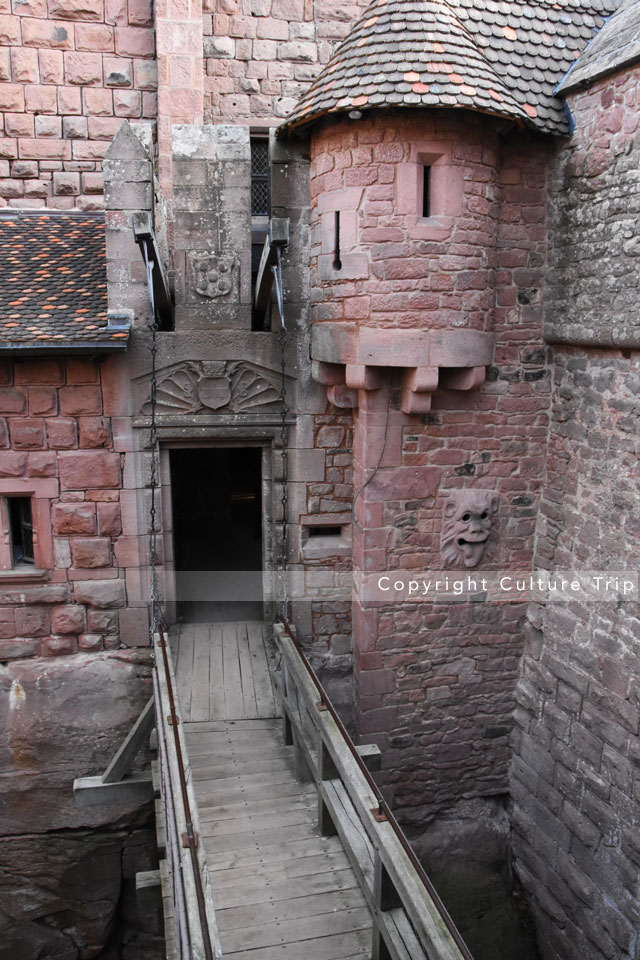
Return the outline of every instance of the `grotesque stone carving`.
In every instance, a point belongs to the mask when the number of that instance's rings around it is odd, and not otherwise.
[[[194,289],[200,296],[212,299],[225,296],[232,292],[236,265],[236,259],[232,257],[224,257],[216,254],[202,253],[190,253],[190,261],[194,279]]]
[[[496,494],[485,490],[468,490],[451,496],[445,503],[441,540],[442,559],[448,568],[476,567],[482,559],[486,561],[490,559],[497,540],[496,520],[499,508],[499,500]]]

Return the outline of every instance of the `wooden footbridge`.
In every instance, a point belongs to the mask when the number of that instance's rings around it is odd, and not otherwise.
[[[380,759],[376,747],[354,748],[287,623],[277,623],[272,634],[262,622],[248,622],[181,625],[155,636],[155,716],[158,759],[155,765],[156,814],[161,862],[160,875],[139,875],[139,892],[161,879],[168,960],[381,960],[473,960],[386,805],[370,773]],[[116,758],[100,782],[123,775]]]

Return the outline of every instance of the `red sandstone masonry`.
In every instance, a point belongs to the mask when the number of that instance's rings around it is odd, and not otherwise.
[[[127,600],[124,567],[140,562],[130,537],[119,547],[121,532],[120,496],[124,455],[114,450],[110,420],[102,415],[103,366],[90,361],[42,359],[0,363],[0,449],[0,497],[12,493],[32,496],[36,565],[44,570],[41,580],[7,568],[0,574],[0,660],[34,655],[55,656],[72,654],[79,650],[112,649],[119,645],[119,615]],[[137,638],[127,637],[127,642],[147,643],[143,630]],[[44,416],[24,416],[27,411]]]
[[[203,0],[204,51],[206,75],[204,79],[204,122],[249,123],[266,127],[281,122],[330,58],[336,45],[347,33],[351,24],[368,5],[368,0],[324,0],[321,4],[307,0],[263,0],[248,7],[239,0]]]
[[[550,384],[547,353],[541,343],[543,266],[545,259],[545,145],[501,144],[487,122],[436,111],[432,116],[397,113],[355,123],[327,123],[312,139],[312,305],[314,321],[350,320],[382,328],[473,328],[496,332],[496,358],[483,387],[471,392],[438,391],[431,412],[421,417],[399,414],[399,382],[389,381],[388,402],[381,391],[372,393],[354,414],[354,487],[359,490],[377,465],[376,477],[361,491],[355,510],[353,559],[356,570],[441,570],[440,539],[443,501],[452,490],[481,487],[500,494],[498,566],[526,568],[532,560],[535,509],[543,476]],[[385,746],[386,782],[404,819],[417,821],[462,797],[506,793],[514,680],[522,647],[521,604],[356,604],[353,610],[359,732]],[[447,166],[446,206],[430,223],[420,218],[416,157],[422,153],[441,153]],[[333,269],[334,211],[341,211],[341,270]]]
[[[156,97],[157,78],[153,13],[148,0],[130,0],[128,6],[99,0],[57,0],[51,3],[34,2],[14,4],[15,15],[0,15],[0,110],[3,115],[5,137],[0,140],[0,207],[97,210],[103,207],[101,170],[103,156],[123,117],[135,120],[155,120],[157,108]]]
[[[640,213],[637,134],[640,74],[638,66],[601,79],[568,99],[577,127],[569,149],[555,156],[550,177],[550,249],[546,283],[546,325],[573,343],[611,344],[613,331],[628,331],[635,337],[636,349],[554,345],[553,407],[547,454],[547,472],[537,525],[536,568],[637,572],[637,548],[639,531],[637,418],[640,383],[637,316],[638,278],[636,243],[631,225]],[[640,751],[640,705],[634,682],[640,668],[640,610],[637,602],[597,601],[531,605],[518,687],[511,776],[513,838],[516,867],[538,921],[543,957],[631,957],[637,949],[637,882],[640,853],[636,827],[640,810],[636,773]]]

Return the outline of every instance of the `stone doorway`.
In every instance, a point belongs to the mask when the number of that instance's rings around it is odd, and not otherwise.
[[[258,447],[226,447],[175,448],[170,450],[171,499],[177,610],[178,619],[184,622],[215,622],[263,618],[262,569],[263,565],[262,449]]]

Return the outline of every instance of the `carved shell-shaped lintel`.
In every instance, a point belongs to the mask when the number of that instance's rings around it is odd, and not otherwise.
[[[200,405],[197,392],[197,384],[198,378],[195,371],[183,368],[172,372],[171,374],[159,380],[156,391],[156,403],[158,412],[173,413],[194,413]],[[151,410],[151,404],[148,400],[143,407],[143,413],[150,414]]]
[[[258,407],[262,407],[277,403],[279,399],[279,391],[277,387],[258,372],[248,367],[239,366],[232,374],[232,394],[231,405],[235,411],[240,412]]]

